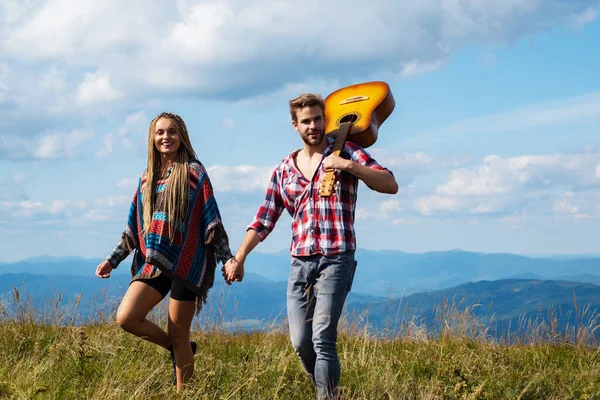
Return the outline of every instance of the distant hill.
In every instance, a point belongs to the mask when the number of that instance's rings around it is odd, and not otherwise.
[[[585,279],[581,282],[588,282],[588,278],[598,282],[600,271],[600,258],[565,259],[555,258],[532,258],[511,254],[492,254],[455,251],[432,252],[420,254],[411,254],[394,251],[380,251],[360,250],[357,254],[359,265],[355,290],[365,293],[381,293],[387,291],[392,295],[407,294],[446,288],[474,281],[508,279],[518,277],[526,277],[530,279],[555,280],[567,274],[574,279]]]
[[[585,256],[579,258],[554,256],[546,258],[535,258],[509,254],[491,254],[460,251],[446,251],[412,254],[399,251],[377,251],[358,249],[356,255],[358,266],[352,292],[365,295],[385,297],[398,297],[416,293],[447,288],[475,281],[509,279],[569,280],[579,282],[600,283],[600,258]],[[0,274],[13,273],[27,273],[39,275],[63,275],[92,276],[100,259],[37,257],[14,263],[0,263]],[[285,250],[277,253],[252,252],[246,262],[246,272],[274,282],[286,282],[289,271],[289,255]],[[131,262],[127,258],[113,274],[128,274]]]
[[[362,251],[359,257],[370,261],[359,261],[360,269],[347,302],[348,312],[352,314],[368,313],[367,322],[379,330],[404,320],[411,320],[435,330],[445,301],[456,304],[459,310],[469,309],[475,317],[493,325],[494,335],[517,330],[527,320],[548,323],[554,318],[561,329],[581,322],[582,309],[587,309],[583,319],[596,316],[600,308],[600,286],[592,283],[536,279],[541,275],[556,275],[584,281],[599,283],[600,277],[588,272],[596,268],[597,259],[569,260],[542,260],[510,255],[488,255],[460,252],[427,253],[422,255],[413,255],[396,252],[374,252]],[[16,264],[32,271],[45,271],[45,275],[20,272],[0,275],[0,298],[7,300],[14,287],[20,288],[38,304],[58,293],[63,295],[62,305],[66,304],[80,293],[81,299],[79,311],[83,316],[114,312],[129,283],[128,263],[124,263],[110,279],[99,279],[92,275],[98,260],[71,259],[57,259],[51,260],[40,259],[2,266],[13,270]],[[286,315],[286,285],[285,281],[268,279],[263,274],[271,272],[270,276],[278,280],[277,271],[284,269],[282,255],[268,255],[257,253],[253,260],[249,262],[244,282],[225,286],[218,273],[216,283],[209,295],[210,300],[201,317],[213,320],[245,320],[260,325],[260,321],[280,319]],[[452,287],[409,295],[398,298],[381,289],[382,283],[390,285],[432,286],[439,285]],[[520,279],[492,279],[506,274],[520,277]],[[78,275],[58,274],[56,272],[76,270]],[[460,281],[477,279],[483,276],[493,278],[466,283]],[[379,295],[367,294],[373,291]]]
[[[93,276],[98,265],[103,260],[78,257],[61,257],[39,256],[12,263],[0,263],[0,274],[23,273],[41,275],[60,275],[83,276]],[[129,259],[121,264],[115,271],[116,274],[128,274],[130,263]]]
[[[587,325],[593,327],[600,326],[600,286],[594,284],[565,281],[550,281],[515,279],[506,280],[473,282],[446,289],[424,293],[414,294],[401,299],[390,300],[383,302],[368,302],[351,304],[348,308],[349,313],[366,314],[370,324],[379,329],[392,326],[400,321],[414,321],[419,324],[423,324],[431,329],[439,329],[441,316],[450,314],[453,305],[455,314],[468,310],[474,316],[491,325],[491,336],[501,336],[509,331],[517,332],[527,324],[555,323],[557,330],[563,331],[568,326]]]
[[[18,273],[0,275],[0,302],[8,300],[16,287],[22,297],[29,297],[31,302],[36,302],[39,306],[46,299],[55,298],[59,293],[62,297],[61,305],[65,306],[70,303],[80,294],[81,299],[78,311],[84,318],[102,312],[108,314],[115,311],[130,282],[130,275],[114,274],[108,279],[100,279],[94,276],[60,275],[41,275]],[[218,275],[214,286],[209,293],[209,300],[201,317],[216,320],[248,319],[273,320],[286,316],[286,283],[271,281],[257,274],[246,273],[243,283],[235,283],[230,286],[225,284]],[[371,296],[351,293],[348,298],[348,303],[361,302],[383,301],[384,297]]]

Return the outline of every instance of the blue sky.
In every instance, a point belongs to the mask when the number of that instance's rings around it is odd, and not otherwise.
[[[0,261],[13,261],[37,255],[104,257],[118,241],[137,179],[145,166],[147,131],[150,120],[162,110],[179,113],[188,125],[194,147],[209,172],[234,250],[262,200],[269,174],[274,165],[301,144],[290,123],[286,102],[306,90],[326,94],[345,85],[373,80],[389,82],[397,107],[381,128],[378,142],[368,149],[375,158],[394,172],[401,186],[397,196],[382,195],[360,188],[356,227],[359,247],[417,252],[452,249],[527,254],[600,253],[600,69],[598,1],[521,0],[517,1],[420,1],[378,0],[360,13],[350,13],[348,21],[338,21],[339,10],[365,5],[359,1],[303,2],[302,7],[265,1],[245,2],[234,0],[130,2],[105,1],[41,0],[26,2],[7,0],[0,7]],[[289,248],[290,218],[284,215],[272,235],[256,249],[265,253]]]

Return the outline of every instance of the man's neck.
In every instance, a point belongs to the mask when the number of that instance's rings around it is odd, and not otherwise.
[[[304,144],[303,151],[306,156],[310,159],[316,156],[320,158],[325,151],[329,143],[328,142],[327,138],[323,138],[323,140],[319,145],[315,146],[311,146],[305,143]]]

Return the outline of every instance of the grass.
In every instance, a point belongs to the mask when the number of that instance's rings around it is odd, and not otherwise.
[[[57,299],[48,299],[45,306],[35,306],[16,289],[10,299],[0,305],[0,399],[314,399],[315,392],[291,347],[285,327],[274,326],[266,332],[232,333],[215,324],[197,325],[191,335],[200,347],[195,358],[196,376],[182,393],[177,394],[170,382],[171,366],[167,351],[123,331],[114,323],[112,314],[97,316],[92,320],[75,325],[77,303],[66,309]],[[440,314],[445,329],[434,334],[408,321],[398,335],[376,338],[369,334],[358,318],[348,317],[341,326],[338,347],[342,369],[343,399],[600,399],[600,349],[589,342],[590,335],[579,335],[578,339],[541,336],[539,326],[531,326],[527,341],[503,343],[490,339],[480,321],[474,320],[468,311],[446,306]],[[165,306],[154,311],[150,318],[165,324]]]

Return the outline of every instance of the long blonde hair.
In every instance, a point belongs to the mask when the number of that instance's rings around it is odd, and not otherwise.
[[[178,115],[164,112],[154,118],[150,124],[148,136],[148,148],[147,179],[142,199],[143,219],[143,231],[145,236],[149,231],[155,209],[157,179],[160,179],[161,157],[154,141],[156,124],[159,119],[166,118],[170,120],[178,134],[181,143],[176,155],[175,161],[171,164],[172,169],[166,183],[166,187],[163,197],[164,207],[169,223],[169,239],[173,241],[176,226],[184,223],[187,216],[189,205],[189,162],[197,157],[192,147],[184,120]]]

